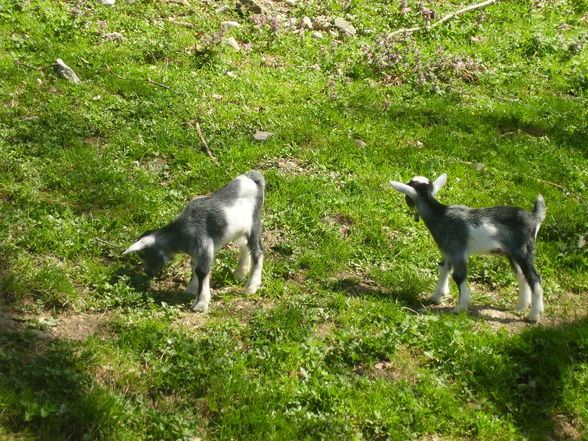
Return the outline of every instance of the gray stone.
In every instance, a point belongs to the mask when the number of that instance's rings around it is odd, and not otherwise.
[[[265,131],[261,131],[257,130],[253,136],[255,140],[260,141],[265,141],[269,138],[275,134],[272,132]]]
[[[224,21],[221,23],[221,27],[224,28],[237,28],[241,27],[241,24],[239,22],[233,21]]]
[[[72,69],[64,63],[62,59],[57,59],[55,64],[58,74],[64,78],[75,84],[81,83],[81,81]]]
[[[331,20],[327,17],[323,16],[319,16],[317,17],[316,17],[313,23],[313,29],[316,30],[323,31],[327,31],[331,29],[332,25],[331,24]]]
[[[121,33],[117,32],[110,32],[112,33],[108,33],[104,34],[104,38],[108,40],[115,41],[123,41],[125,38]]]
[[[323,35],[321,31],[314,31],[313,33],[312,31],[311,37],[315,39],[322,39],[323,37]]]
[[[346,35],[350,36],[354,36],[356,33],[356,29],[346,20],[340,17],[336,17],[334,21],[334,27],[340,32]]]
[[[313,29],[313,23],[309,17],[305,16],[302,19],[301,27],[305,29]]]
[[[225,43],[236,51],[240,51],[240,46],[236,39],[232,37],[229,37],[225,39]]]

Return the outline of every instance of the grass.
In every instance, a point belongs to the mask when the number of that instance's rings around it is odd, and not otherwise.
[[[267,21],[232,8],[217,14],[221,2],[119,1],[112,8],[88,2],[8,1],[0,5],[0,198],[2,218],[0,231],[0,438],[10,440],[273,440],[305,439],[533,440],[588,439],[587,246],[588,53],[586,48],[588,9],[582,0],[505,1],[453,20],[435,29],[391,40],[384,35],[399,28],[424,24],[418,2],[380,1],[270,3]],[[505,260],[472,258],[469,277],[475,303],[473,315],[455,315],[430,307],[418,314],[435,285],[437,252],[425,227],[412,221],[401,198],[386,187],[389,179],[406,181],[417,174],[433,178],[444,171],[450,176],[441,201],[478,206],[505,204],[531,208],[537,193],[545,197],[549,212],[539,234],[537,264],[545,283],[546,313],[542,325],[527,325],[514,310],[516,286]],[[268,181],[264,223],[267,255],[261,292],[245,299],[230,275],[238,254],[232,248],[218,253],[212,283],[214,292],[210,313],[200,317],[188,311],[189,299],[181,293],[189,278],[187,258],[177,257],[156,280],[148,281],[134,258],[119,255],[139,234],[171,220],[192,196],[212,191],[252,167],[263,171]],[[321,40],[272,20],[279,11],[294,19],[345,16],[358,31],[353,38],[324,32]],[[61,57],[83,81],[77,86],[59,77],[49,65]],[[467,3],[426,3],[440,17]],[[215,166],[202,150],[196,121],[221,166]],[[257,129],[275,132],[265,143],[253,140]],[[223,43],[231,35],[242,45],[238,53]],[[237,20],[243,26],[220,31],[224,20]]]

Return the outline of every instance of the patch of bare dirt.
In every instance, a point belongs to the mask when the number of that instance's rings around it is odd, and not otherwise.
[[[297,158],[292,157],[288,158],[276,158],[266,164],[264,168],[274,168],[285,175],[294,176],[308,175],[313,173],[308,166],[301,160]]]
[[[83,340],[104,329],[106,322],[110,320],[112,314],[106,313],[81,313],[77,314],[62,316],[57,319],[55,325],[51,330],[51,334],[58,338],[72,340]]]
[[[561,414],[557,414],[559,415],[554,415],[551,419],[553,424],[554,432],[555,439],[559,441],[578,441],[582,439],[582,436],[575,426],[575,422],[570,420],[568,416]]]
[[[368,373],[369,376],[383,378],[394,381],[407,381],[412,383],[416,383],[420,380],[419,361],[416,355],[406,346],[403,345],[398,347],[391,360],[376,363]]]
[[[354,224],[354,220],[350,216],[343,214],[338,213],[334,213],[327,217],[326,222],[333,225],[337,225],[339,229],[338,232],[342,238],[346,238],[350,233],[351,226]]]

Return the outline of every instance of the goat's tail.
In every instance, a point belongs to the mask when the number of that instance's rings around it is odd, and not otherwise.
[[[545,201],[542,195],[538,195],[534,205],[533,214],[538,223],[542,223],[546,216],[546,206]]]
[[[265,187],[265,180],[263,176],[259,171],[255,170],[252,170],[248,172],[247,171],[246,176],[255,182],[258,187],[263,191]]]

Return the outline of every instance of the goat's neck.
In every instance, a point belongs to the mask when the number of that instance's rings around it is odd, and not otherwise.
[[[173,222],[164,227],[157,231],[157,241],[159,245],[161,250],[166,254],[171,256],[178,253],[186,252],[185,247],[186,244],[182,243],[182,240],[180,236],[178,226]]]
[[[417,212],[429,229],[430,229],[435,220],[442,216],[446,208],[446,206],[437,201],[431,194],[426,194],[419,197],[415,203]]]

